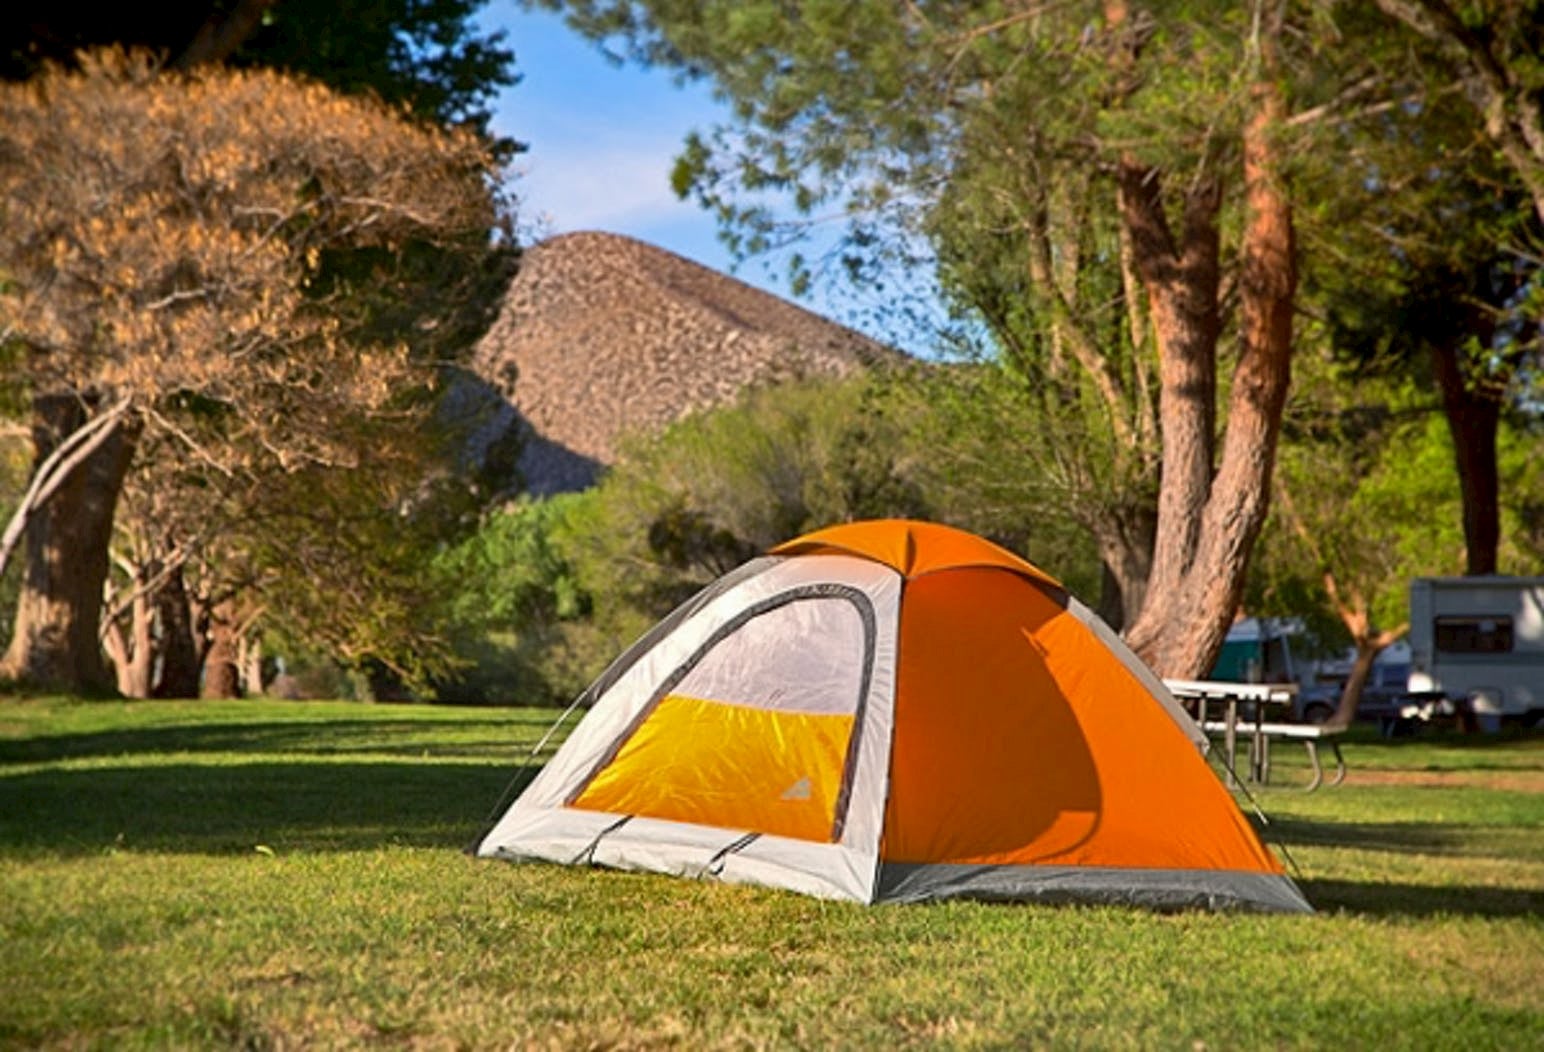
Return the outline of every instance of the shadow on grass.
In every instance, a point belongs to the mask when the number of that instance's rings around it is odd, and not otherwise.
[[[481,830],[483,821],[519,770],[522,782],[533,772],[507,764],[351,762],[282,763],[258,762],[216,765],[182,764],[33,771],[0,778],[0,853],[81,855],[121,847],[133,850],[208,853],[252,852],[259,844],[277,851],[355,850],[391,845],[464,848]]]
[[[1323,822],[1281,817],[1273,818],[1265,833],[1268,838],[1293,846],[1304,845],[1353,848],[1364,850],[1445,855],[1473,855],[1473,831],[1470,826],[1421,822]]]
[[[551,714],[533,712],[529,719],[513,718],[460,721],[451,723],[373,718],[272,720],[142,728],[0,740],[0,765],[145,754],[211,753],[335,755],[362,753],[421,756],[425,754],[509,758],[520,748],[516,735],[534,740],[551,724]]]
[[[1480,886],[1440,886],[1306,879],[1298,883],[1311,903],[1320,911],[1344,911],[1377,916],[1427,917],[1439,915],[1468,915],[1494,917],[1537,917],[1544,913],[1544,889]]]

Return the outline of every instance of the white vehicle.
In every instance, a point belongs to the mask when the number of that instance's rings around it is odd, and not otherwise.
[[[1411,669],[1407,687],[1411,693],[1439,693],[1457,702],[1466,702],[1483,730],[1498,730],[1503,717],[1536,724],[1544,715],[1544,577],[1481,576],[1448,578],[1417,578],[1411,582],[1410,623]]]

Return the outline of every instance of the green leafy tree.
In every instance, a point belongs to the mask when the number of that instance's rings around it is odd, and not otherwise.
[[[1375,0],[1375,6],[1389,21],[1426,45],[1433,79],[1457,87],[1501,159],[1525,188],[1538,221],[1544,224],[1544,5],[1535,0],[1483,0],[1455,4],[1445,0]]]
[[[151,50],[172,68],[185,69],[209,63],[272,68],[313,79],[349,94],[372,94],[392,105],[404,105],[423,119],[440,124],[466,125],[488,137],[489,104],[498,92],[516,82],[513,53],[505,46],[503,32],[482,33],[472,18],[486,0],[176,0],[133,8],[19,0],[22,9],[0,24],[0,79],[29,79],[47,63],[73,62],[77,53],[111,45]],[[506,157],[517,145],[501,139],[496,148]]]
[[[1464,495],[1461,507],[1469,573],[1497,572],[1502,497],[1497,459],[1500,422],[1537,399],[1540,305],[1537,258],[1544,230],[1516,171],[1473,117],[1477,86],[1456,75],[1444,50],[1419,35],[1390,32],[1387,19],[1371,6],[1355,9],[1372,24],[1360,27],[1362,82],[1358,120],[1338,123],[1332,150],[1304,160],[1304,177],[1335,192],[1320,194],[1305,221],[1305,287],[1314,313],[1331,319],[1330,337],[1342,358],[1412,377],[1438,394],[1453,439],[1454,466]],[[1497,17],[1486,31],[1495,47],[1515,56],[1535,46],[1516,19]],[[1471,5],[1470,13],[1480,18],[1484,10],[1495,5]]]
[[[921,244],[946,267],[945,280],[1008,346],[1039,360],[1018,373],[1090,401],[1121,441],[1124,464],[1111,485],[1155,501],[1151,533],[1136,519],[1105,528],[1100,543],[1131,543],[1138,551],[1106,559],[1138,605],[1126,631],[1139,652],[1167,674],[1196,674],[1210,664],[1241,594],[1248,555],[1265,515],[1274,450],[1289,374],[1296,276],[1290,147],[1312,127],[1294,121],[1289,105],[1320,106],[1337,87],[1313,57],[1314,25],[1290,5],[971,4],[572,2],[560,6],[580,30],[651,61],[710,78],[736,109],[733,123],[687,142],[676,184],[719,212],[734,246],[753,252],[789,234],[774,206],[785,200],[806,220],[842,209],[850,221],[845,256],[855,271]]]
[[[566,703],[583,687],[584,668],[576,671],[574,654],[588,633],[593,602],[567,552],[567,529],[590,495],[566,494],[539,500],[522,498],[487,514],[474,533],[440,553],[428,573],[439,596],[437,615],[448,628],[457,666],[435,680],[434,697],[449,702],[544,704]]]
[[[1008,364],[987,362],[921,370],[888,384],[886,400],[889,415],[904,427],[916,451],[916,476],[932,507],[945,510],[954,524],[990,536],[1044,568],[1081,596],[1096,598],[1099,614],[1116,629],[1139,608],[1152,543],[1153,489],[1137,489],[1143,480],[1155,489],[1155,479],[1123,478],[1124,450],[1086,388],[1063,388]],[[1119,574],[1112,566],[1124,557],[1142,561]],[[1107,531],[1132,531],[1111,537]]]
[[[1276,496],[1254,581],[1267,610],[1334,623],[1333,637],[1349,641],[1356,654],[1332,723],[1349,724],[1378,654],[1405,633],[1409,578],[1422,574],[1452,572],[1463,544],[1455,524],[1458,490],[1451,472],[1440,470],[1449,449],[1433,406],[1408,384],[1367,379],[1348,384],[1344,368],[1323,357],[1304,361],[1289,410],[1276,481]]]
[[[563,591],[549,583],[540,608],[559,611],[573,589],[585,598],[589,615],[569,620],[558,614],[558,630],[545,638],[532,634],[544,651],[529,660],[548,680],[576,692],[622,649],[665,613],[714,578],[796,534],[836,522],[888,516],[915,516],[934,512],[917,478],[918,451],[907,440],[904,424],[882,410],[872,379],[840,382],[805,382],[748,390],[735,405],[687,417],[657,436],[633,438],[599,486],[563,507],[552,525],[553,550],[561,557]],[[510,562],[512,579],[523,579]]]

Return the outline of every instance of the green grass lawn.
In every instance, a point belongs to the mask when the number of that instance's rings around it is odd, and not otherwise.
[[[863,908],[772,891],[634,874],[474,861],[461,853],[553,713],[328,703],[121,703],[0,700],[0,1046],[137,1047],[801,1047],[888,1046],[1185,1048],[1544,1048],[1544,738],[1350,740],[1348,784],[1307,795],[1290,786],[1304,771],[1291,748],[1277,752],[1278,786],[1256,792],[1319,914],[1292,917],[972,904]]]

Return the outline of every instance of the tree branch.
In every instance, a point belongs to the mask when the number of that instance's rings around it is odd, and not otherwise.
[[[266,12],[277,0],[240,0],[230,12],[211,14],[182,53],[171,64],[173,68],[187,70],[199,65],[220,63],[234,53],[257,28]]]
[[[0,538],[0,577],[4,574],[10,559],[33,516],[59,489],[75,470],[112,437],[132,405],[131,397],[125,397],[105,412],[90,419],[68,436],[47,456],[34,473],[32,481]]]

